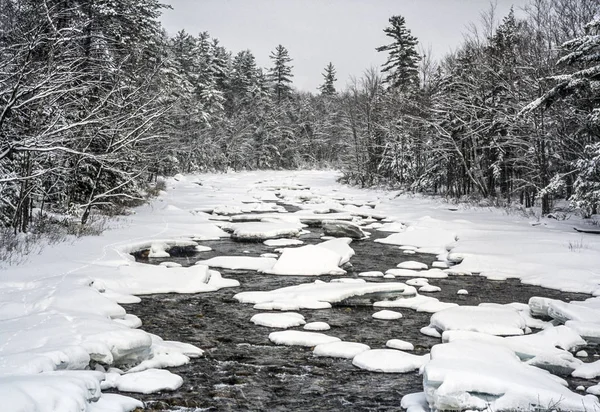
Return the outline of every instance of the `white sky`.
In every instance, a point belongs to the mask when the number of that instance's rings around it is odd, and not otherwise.
[[[285,45],[293,60],[294,87],[314,92],[323,79],[321,75],[325,66],[331,61],[336,68],[338,81],[336,87],[341,90],[351,76],[359,77],[367,68],[381,65],[386,59],[385,53],[377,53],[374,48],[390,42],[383,32],[392,14],[405,16],[407,26],[425,47],[431,46],[434,57],[439,58],[460,44],[470,22],[480,22],[480,13],[490,8],[490,0],[162,0],[172,6],[174,10],[165,10],[161,22],[171,35],[182,29],[194,35],[206,30],[231,52],[250,49],[261,67],[271,67],[269,56],[278,44]],[[497,13],[500,19],[507,14],[512,4],[518,11],[528,0],[497,0]]]

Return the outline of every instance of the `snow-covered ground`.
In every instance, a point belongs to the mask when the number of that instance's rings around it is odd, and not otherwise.
[[[266,172],[177,177],[168,181],[168,189],[148,205],[136,209],[135,214],[116,220],[104,234],[48,247],[21,266],[5,268],[0,276],[0,393],[5,411],[128,411],[142,405],[130,397],[101,393],[106,388],[142,393],[179,388],[182,378],[161,368],[179,366],[202,354],[202,349],[183,343],[166,341],[144,331],[139,318],[125,313],[120,304],[138,302],[138,295],[156,293],[201,293],[238,285],[238,281],[221,277],[218,268],[237,268],[260,271],[264,276],[344,274],[343,266],[354,254],[350,237],[304,246],[289,240],[323,221],[350,220],[367,232],[378,230],[390,235],[377,241],[402,247],[402,252],[433,253],[438,255],[433,269],[413,261],[387,271],[388,277],[399,276],[407,281],[369,282],[369,276],[382,277],[382,272],[363,273],[361,278],[324,282],[308,278],[302,284],[281,290],[245,292],[236,296],[239,302],[254,303],[259,310],[321,309],[353,296],[377,293],[396,293],[395,299],[378,301],[376,307],[405,308],[434,313],[424,333],[442,337],[431,353],[420,357],[397,349],[410,350],[409,342],[391,341],[388,349],[366,347],[359,342],[339,342],[334,330],[329,334],[291,330],[305,324],[299,315],[270,316],[265,314],[253,318],[254,324],[291,329],[270,333],[271,340],[278,344],[314,346],[316,355],[349,358],[357,367],[376,372],[401,373],[419,368],[424,378],[424,394],[405,398],[404,405],[414,410],[441,409],[485,409],[502,410],[557,405],[565,410],[600,410],[597,397],[600,367],[572,356],[583,345],[600,342],[600,236],[575,232],[572,227],[586,225],[575,218],[562,221],[543,219],[539,221],[499,210],[454,206],[428,198],[400,196],[395,192],[351,188],[335,183],[335,172]],[[584,302],[567,303],[548,299],[533,300],[530,305],[460,307],[423,294],[437,291],[427,280],[474,273],[496,280],[518,277],[524,283],[595,296]],[[151,256],[168,256],[171,246],[205,249],[201,242],[231,236],[244,240],[287,239],[266,243],[283,247],[280,257],[217,257],[188,268],[171,265],[154,266],[136,262],[130,253],[143,250]],[[563,379],[550,373],[566,373],[589,379],[588,396],[573,392]],[[279,199],[299,210],[287,213],[272,201]]]

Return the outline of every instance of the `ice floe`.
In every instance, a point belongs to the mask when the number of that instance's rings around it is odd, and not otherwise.
[[[305,324],[304,316],[298,313],[290,312],[285,312],[283,313],[260,313],[252,316],[251,321],[255,324],[268,327],[275,328],[281,328],[286,329],[292,327],[300,326]]]
[[[331,342],[317,345],[313,350],[313,354],[316,356],[330,357],[351,359],[360,353],[361,353],[370,349],[368,345],[360,343],[340,341],[338,342]]]
[[[326,343],[339,342],[339,338],[326,335],[321,333],[315,332],[299,331],[291,330],[289,331],[285,331],[273,332],[269,334],[269,340],[278,345],[299,346],[312,347]]]
[[[382,310],[372,314],[373,319],[386,320],[394,320],[402,318],[402,314],[399,312],[388,310]]]
[[[481,332],[493,335],[500,335],[504,336],[515,335],[522,335],[526,326],[525,321],[517,310],[507,307],[460,306],[440,311],[432,315],[430,322],[430,326],[435,328],[442,332],[448,330],[460,330]]]
[[[353,365],[362,369],[374,372],[393,373],[407,373],[419,369],[429,361],[429,354],[423,355],[416,355],[393,349],[372,349],[360,353],[353,358]]]
[[[331,329],[330,325],[328,323],[320,321],[315,321],[317,322],[312,322],[306,323],[303,327],[304,330],[313,331],[323,331]]]
[[[414,350],[414,346],[412,343],[399,339],[391,339],[386,342],[386,346],[389,348],[404,351],[410,351]]]
[[[269,271],[277,261],[275,258],[263,257],[237,256],[218,256],[205,260],[200,260],[196,262],[196,265],[203,265],[207,266],[235,270]]]

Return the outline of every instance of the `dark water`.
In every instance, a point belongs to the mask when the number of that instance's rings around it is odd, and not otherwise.
[[[238,279],[242,286],[209,293],[190,295],[169,294],[146,296],[137,305],[124,305],[129,313],[137,314],[143,320],[143,329],[167,339],[191,343],[205,350],[205,356],[171,371],[184,377],[184,384],[178,391],[134,396],[147,402],[150,410],[174,410],[180,406],[191,410],[314,411],[348,410],[357,411],[377,411],[400,410],[399,403],[404,394],[422,391],[422,381],[417,372],[405,374],[381,374],[364,371],[353,367],[350,360],[314,357],[310,348],[277,346],[268,341],[268,333],[277,330],[251,324],[250,319],[257,311],[232,299],[235,293],[251,290],[268,290],[314,281],[315,278],[263,275],[254,272],[221,270],[224,277]],[[374,320],[371,316],[377,309],[368,306],[339,305],[327,310],[300,310],[307,322],[326,321],[332,329],[324,333],[349,341],[365,343],[374,348],[383,348],[388,339],[397,338],[414,343],[416,354],[424,354],[440,340],[419,334],[420,328],[429,324],[430,315],[400,308],[404,318],[393,321]],[[487,302],[501,303],[520,302],[526,303],[532,295],[564,299],[584,299],[586,295],[571,294],[520,284],[516,279],[499,282],[476,276],[458,276],[445,279],[431,279],[430,283],[441,287],[442,291],[432,295],[443,301],[471,305]],[[358,272],[374,270],[384,271],[405,260],[417,260],[430,265],[436,258],[431,255],[405,255],[396,247],[372,242],[372,240],[354,241],[351,246],[357,253],[351,260],[353,267],[347,267],[349,277],[355,277]],[[239,243],[228,240],[201,243],[212,247],[214,251],[169,259],[189,266],[197,260],[223,255],[257,256],[274,250],[260,243]],[[319,229],[310,229],[312,233],[301,238],[308,243],[320,243]],[[469,295],[456,295],[456,290],[465,288]],[[392,280],[369,277],[369,281],[383,282]],[[389,235],[373,231],[374,238]],[[149,263],[161,263],[159,259],[145,259]],[[596,348],[587,348],[592,357]],[[321,280],[331,280],[332,276],[322,276]]]

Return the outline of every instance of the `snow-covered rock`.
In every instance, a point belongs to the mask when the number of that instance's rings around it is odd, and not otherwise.
[[[360,368],[374,372],[393,373],[407,373],[418,369],[424,365],[429,361],[429,354],[420,356],[403,352],[398,350],[390,349],[372,349],[356,355],[353,359],[353,365]]]

